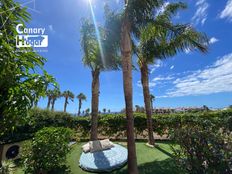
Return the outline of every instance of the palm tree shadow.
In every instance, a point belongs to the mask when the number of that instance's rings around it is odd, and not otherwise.
[[[94,158],[94,162],[96,166],[100,169],[103,167],[108,167],[109,169],[110,164],[109,160],[102,151],[97,152],[93,153]]]
[[[174,158],[174,155],[167,151],[163,149],[159,146],[158,146],[155,148],[168,156],[172,158]]]

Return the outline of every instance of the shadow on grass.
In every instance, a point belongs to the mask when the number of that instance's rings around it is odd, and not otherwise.
[[[172,158],[174,157],[174,155],[160,147],[161,146],[159,146],[155,147],[155,148],[168,156]]]
[[[155,161],[147,163],[142,164],[138,166],[140,174],[173,174],[183,174],[184,172],[179,169],[175,164],[174,160],[172,159],[165,159],[167,160],[159,161]],[[127,169],[121,169],[121,170],[113,172],[113,174],[127,174]]]
[[[48,172],[48,174],[70,174],[71,172],[69,167],[65,165],[61,166],[61,167]]]

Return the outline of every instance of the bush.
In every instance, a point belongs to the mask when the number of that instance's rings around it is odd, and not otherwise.
[[[48,127],[42,129],[36,133],[32,141],[28,141],[25,145],[22,152],[23,156],[24,163],[25,169],[25,173],[45,173],[48,171],[54,170],[55,169],[60,168],[65,164],[66,160],[66,155],[69,151],[69,147],[68,144],[72,135],[72,131],[70,129],[64,128],[60,128]]]
[[[0,137],[0,144],[28,139],[34,136],[35,133],[44,127],[50,127],[48,126],[59,127],[65,127],[75,129],[79,137],[85,139],[89,136],[91,125],[90,117],[74,117],[70,114],[62,112],[53,112],[48,110],[36,109],[31,109],[28,115],[27,122],[25,125],[20,125],[15,128],[14,132],[4,136],[5,137]],[[154,114],[152,118],[153,118],[153,130],[160,135],[166,134],[167,135],[171,134],[176,129],[186,124],[201,125],[205,121],[210,121],[214,125],[215,129],[232,130],[232,109],[224,111],[214,111],[191,113],[177,113],[161,115],[162,114]],[[105,114],[99,116],[98,131],[100,135],[104,135],[116,138],[121,136],[125,136],[126,126],[126,118],[125,114]],[[146,114],[142,113],[134,113],[134,120],[135,132],[139,135],[146,136],[147,127],[146,118]]]
[[[10,166],[11,165],[13,164],[13,161],[9,160],[6,160],[2,162],[2,166],[0,168],[0,173],[3,174],[10,174],[11,173]]]
[[[232,173],[232,137],[230,132],[224,132],[215,128],[211,122],[206,121],[199,125],[187,124],[178,129],[174,130],[173,138],[178,145],[179,143],[180,149],[173,148],[175,158],[180,167],[188,171],[188,173],[197,174],[227,174]]]

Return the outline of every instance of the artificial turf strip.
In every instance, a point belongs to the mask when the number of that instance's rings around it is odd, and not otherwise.
[[[158,147],[152,148],[146,146],[144,142],[137,142],[136,144],[137,152],[137,156],[139,171],[140,174],[170,174],[170,173],[174,174],[178,174],[182,173],[181,171],[177,169],[172,158],[170,157],[172,156],[171,152],[170,143],[166,142],[159,142],[157,143]],[[67,159],[67,164],[72,174],[86,174],[89,172],[86,172],[80,169],[78,165],[81,152],[82,152],[81,147],[84,143],[79,143],[75,145],[72,148],[71,152],[68,154]],[[115,174],[126,174],[127,172],[127,166],[126,166],[121,169],[113,172],[111,173]],[[23,173],[22,169],[18,169],[14,174],[23,174]],[[61,174],[65,173],[60,170],[55,172],[57,174]]]

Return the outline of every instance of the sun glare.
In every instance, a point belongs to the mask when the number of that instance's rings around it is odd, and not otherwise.
[[[96,20],[96,18],[94,12],[92,2],[92,0],[88,0],[91,11],[92,18],[95,28],[95,30],[98,42],[100,48],[100,52],[103,65],[104,67],[105,65],[105,59],[104,55],[101,41],[101,37],[98,26]]]

